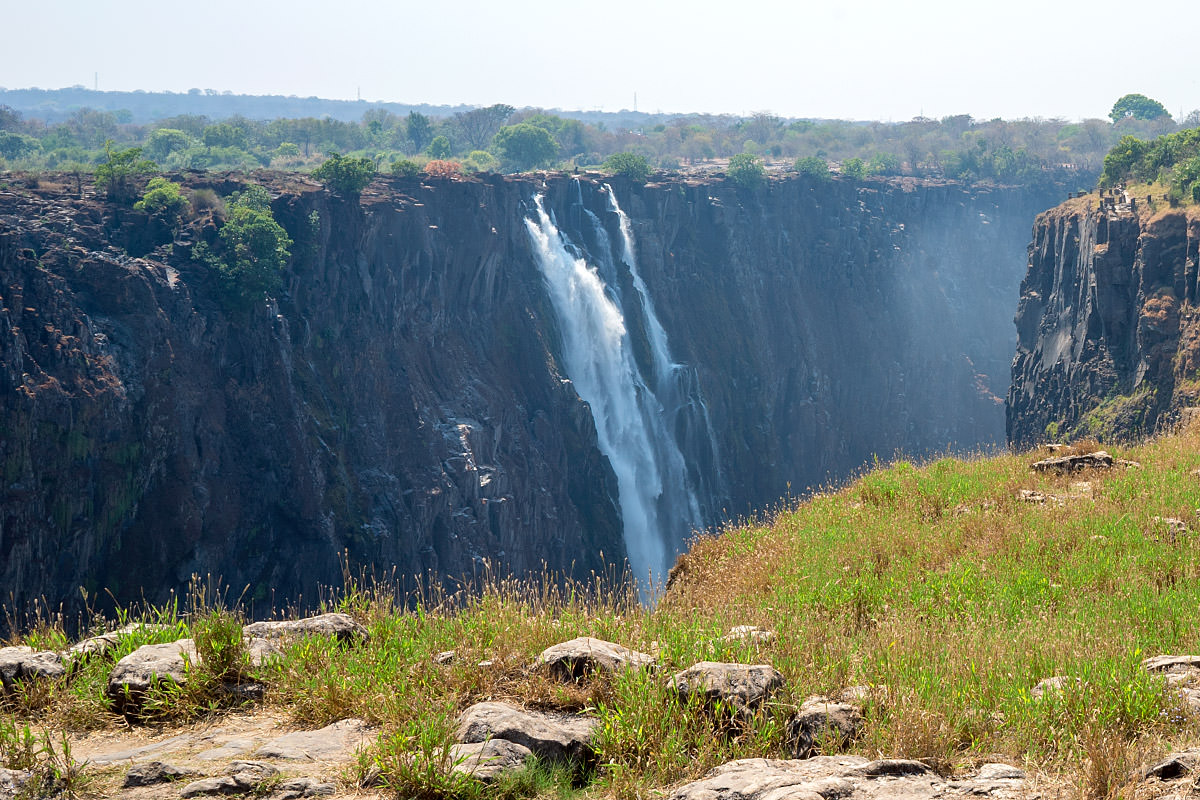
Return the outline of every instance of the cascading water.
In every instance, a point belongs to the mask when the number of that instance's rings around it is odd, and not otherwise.
[[[617,478],[627,555],[635,577],[657,584],[689,534],[704,523],[683,457],[670,429],[669,416],[657,393],[664,375],[672,371],[665,335],[639,276],[635,280],[657,373],[655,381],[645,382],[635,359],[618,286],[609,286],[601,277],[601,270],[612,280],[617,266],[612,255],[612,244],[602,224],[591,213],[598,256],[590,265],[585,249],[562,233],[540,194],[534,198],[534,214],[525,221],[561,331],[564,367],[580,397],[589,403],[596,426],[599,448],[608,458]],[[632,268],[631,242],[624,242],[624,263]]]

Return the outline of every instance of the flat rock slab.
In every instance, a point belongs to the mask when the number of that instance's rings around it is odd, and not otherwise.
[[[1144,779],[1155,779],[1168,781],[1188,776],[1194,773],[1200,765],[1200,750],[1192,749],[1175,753],[1165,760],[1147,769],[1143,774]]]
[[[1112,467],[1114,463],[1113,457],[1105,451],[1096,451],[1091,453],[1050,458],[1035,462],[1029,468],[1035,471],[1068,473],[1090,468],[1108,469]]]
[[[858,735],[862,726],[863,719],[859,708],[852,704],[821,697],[814,697],[806,700],[787,724],[787,738],[796,759],[807,759],[820,752],[828,753],[844,746]]]
[[[123,787],[130,788],[154,785],[199,777],[200,773],[196,771],[160,761],[153,761],[136,765],[128,771],[124,780]]]
[[[245,626],[243,630],[246,636],[268,639],[293,639],[305,636],[324,636],[335,637],[344,642],[361,641],[369,638],[366,628],[356,622],[348,615],[341,613],[330,613],[297,620],[255,622]]]
[[[670,686],[684,701],[694,698],[700,698],[707,704],[714,707],[719,703],[726,703],[739,713],[751,711],[784,685],[783,675],[769,665],[749,665],[733,663],[701,662],[671,677]]]
[[[553,761],[583,763],[591,760],[594,755],[592,744],[600,720],[581,716],[527,711],[502,702],[483,702],[470,707],[463,712],[455,732],[455,740],[464,744],[485,742],[490,739],[503,739],[526,747],[540,758]]]
[[[492,739],[482,742],[452,745],[449,752],[453,771],[469,775],[485,783],[491,782],[505,772],[520,768],[533,753],[529,748],[505,739]]]
[[[1160,655],[1143,659],[1142,667],[1151,672],[1180,672],[1192,669],[1200,669],[1200,655]]]
[[[287,734],[272,740],[259,748],[254,754],[255,758],[312,761],[320,761],[346,758],[367,741],[368,725],[360,719],[345,719],[314,731],[301,731]]]
[[[993,764],[988,774],[964,781],[946,781],[920,762],[897,759],[869,760],[853,756],[818,756],[803,760],[744,759],[730,762],[715,769],[702,779],[679,787],[669,796],[671,800],[821,800],[828,797],[844,800],[926,800],[958,796],[967,797],[991,796],[1001,798],[1018,797],[1024,790],[1023,772],[1002,772]],[[999,777],[1008,773],[1015,777]]]
[[[57,653],[49,651],[35,651],[32,647],[24,646],[0,647],[0,682],[6,691],[11,691],[16,683],[40,679],[55,679],[63,677],[67,672],[62,657]]]
[[[536,659],[539,664],[547,665],[553,674],[560,679],[568,681],[580,679],[590,672],[600,671],[613,672],[623,669],[648,667],[656,663],[653,656],[627,648],[621,645],[589,637],[581,637],[546,648]]]
[[[223,776],[204,779],[190,783],[181,789],[180,796],[184,798],[211,795],[240,794],[254,791],[267,781],[278,775],[278,770],[269,764],[253,761],[234,761],[229,764]]]
[[[82,659],[103,655],[123,638],[133,633],[144,630],[151,631],[163,630],[166,626],[160,624],[138,623],[129,623],[121,628],[82,640],[71,646],[65,654],[66,658],[71,660]]]

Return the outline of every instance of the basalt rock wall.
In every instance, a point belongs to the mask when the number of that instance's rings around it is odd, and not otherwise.
[[[484,567],[523,574],[548,568],[580,577],[624,563],[616,480],[597,444],[592,414],[560,367],[560,337],[523,221],[538,191],[561,218],[586,205],[608,226],[617,225],[599,179],[552,176],[544,179],[378,180],[361,199],[339,197],[306,183],[272,183],[274,213],[296,242],[279,297],[248,309],[230,308],[211,269],[189,257],[191,246],[216,231],[208,219],[193,219],[178,236],[141,215],[52,185],[0,192],[0,587],[18,608],[41,596],[56,605],[109,589],[118,600],[163,600],[195,574],[218,577],[252,603],[313,602],[319,585],[339,582],[343,561],[404,575],[464,576]],[[1019,190],[793,179],[751,192],[710,180],[613,187],[632,221],[639,263],[677,360],[693,368],[712,429],[676,431],[709,523],[772,504],[783,494],[849,475],[872,457],[992,445],[1003,441],[1002,395],[1012,341],[1010,320],[1030,219],[1048,198]],[[227,194],[238,183],[189,178]],[[646,336],[633,318],[630,336]]]

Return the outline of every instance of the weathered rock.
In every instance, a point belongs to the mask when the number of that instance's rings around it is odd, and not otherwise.
[[[456,658],[456,650],[448,650],[437,653],[433,658],[434,663],[441,666],[445,666],[453,663]]]
[[[180,796],[184,798],[207,795],[244,793],[253,791],[278,774],[278,770],[269,764],[253,761],[233,761],[227,768],[223,776],[204,779],[190,783],[181,790]]]
[[[1200,749],[1191,749],[1175,753],[1163,761],[1145,770],[1143,774],[1144,779],[1155,778],[1166,781],[1192,774],[1200,764]]]
[[[1047,495],[1041,491],[1025,489],[1022,489],[1017,491],[1017,497],[1020,501],[1032,504],[1044,504],[1047,500]]]
[[[301,777],[281,782],[274,789],[272,797],[282,800],[292,800],[308,797],[328,796],[336,793],[336,786],[332,783],[320,781],[316,779]]]
[[[987,763],[980,767],[975,780],[982,782],[1001,780],[1021,780],[1025,779],[1026,775],[1024,771],[1016,767],[1007,764],[999,763]]]
[[[344,642],[362,641],[370,638],[366,628],[353,620],[349,615],[342,613],[329,613],[298,620],[266,621],[254,622],[244,627],[244,634],[249,637],[259,637],[270,640],[277,639],[290,639],[305,636],[326,636],[335,637]]]
[[[118,661],[109,675],[106,690],[107,696],[114,700],[120,709],[127,709],[137,705],[153,684],[168,681],[181,686],[186,684],[191,670],[200,665],[201,661],[193,639],[182,639],[172,643],[144,645]],[[257,638],[245,642],[249,661],[252,666],[260,666],[266,658],[277,652],[274,646],[265,640]]]
[[[858,735],[863,721],[861,711],[854,705],[821,697],[807,699],[787,724],[787,739],[796,759],[807,759],[820,752],[828,753],[844,746]]]
[[[1200,669],[1200,655],[1174,655],[1164,654],[1146,658],[1142,662],[1142,667],[1151,672],[1172,672],[1193,669]]]
[[[526,747],[540,758],[554,761],[586,763],[593,758],[592,744],[599,720],[576,715],[554,714],[523,710],[502,702],[483,702],[466,709],[460,716],[454,739],[463,744],[484,742],[490,739],[504,739]]]
[[[1080,679],[1067,676],[1054,676],[1040,680],[1030,691],[1030,697],[1034,700],[1040,700],[1051,695],[1055,695],[1063,693],[1067,687],[1073,685],[1078,686],[1082,685]]]
[[[62,657],[57,653],[46,651],[36,651],[31,647],[23,646],[0,647],[0,683],[5,691],[11,691],[16,682],[43,679],[55,679],[63,677],[66,673]]]
[[[0,797],[4,800],[16,797],[29,781],[30,775],[27,771],[19,770],[12,770],[0,767]]]
[[[589,637],[581,637],[546,648],[537,658],[538,663],[548,666],[552,674],[564,681],[577,680],[594,671],[614,672],[621,669],[646,667],[655,664],[655,657],[625,647],[621,645]]]
[[[300,731],[284,735],[265,744],[253,753],[256,758],[290,760],[314,761],[336,759],[346,756],[366,742],[368,727],[362,720],[352,718],[338,721],[316,731]]]
[[[163,630],[166,626],[160,624],[140,623],[130,623],[116,630],[84,639],[71,646],[64,655],[69,660],[81,660],[96,656],[103,655],[123,637],[140,630]]]
[[[712,708],[721,703],[728,705],[737,713],[745,713],[752,710],[784,685],[783,676],[770,665],[750,665],[714,662],[700,662],[670,678],[670,685],[683,701],[699,697]]]
[[[160,761],[152,761],[136,765],[127,772],[123,785],[126,788],[146,786],[189,779],[200,775],[196,771]]]
[[[1073,472],[1091,468],[1096,469],[1105,469],[1113,467],[1114,459],[1105,451],[1096,451],[1091,453],[1072,455],[1051,458],[1038,461],[1030,465],[1031,470],[1045,472],[1058,472],[1062,473]]]
[[[1187,523],[1181,519],[1173,517],[1154,516],[1151,521],[1152,525],[1151,534],[1156,540],[1164,540],[1174,543],[1182,536],[1186,535],[1189,529]]]
[[[776,639],[776,634],[772,631],[754,625],[740,625],[732,628],[722,639],[727,642],[748,643],[758,645],[768,644]]]
[[[533,754],[529,748],[509,740],[496,738],[485,741],[453,745],[450,749],[450,755],[454,771],[467,774],[485,783],[493,781],[501,774],[521,766]]]
[[[1006,798],[1021,796],[1025,782],[1013,772],[1003,774],[996,768],[978,777],[961,781],[946,781],[921,762],[898,759],[884,759],[872,761],[856,756],[817,756],[809,759],[797,760],[743,759],[717,767],[700,780],[680,786],[669,795],[670,800],[834,800],[942,800],[949,797],[985,797]]]

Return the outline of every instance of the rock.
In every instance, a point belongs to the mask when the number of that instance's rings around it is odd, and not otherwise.
[[[581,637],[546,648],[536,659],[539,664],[547,665],[553,675],[564,681],[577,680],[594,671],[614,672],[621,669],[651,666],[655,663],[654,657],[625,647],[621,645],[589,637]]]
[[[199,774],[195,771],[159,761],[152,761],[133,766],[127,773],[123,784],[124,788],[147,786],[195,777]]]
[[[841,748],[857,736],[862,726],[862,714],[856,706],[822,697],[815,697],[807,699],[787,724],[787,739],[796,759],[807,759],[820,752],[828,753],[832,749]]]
[[[366,628],[354,621],[349,615],[342,613],[328,613],[298,620],[270,621],[254,622],[244,627],[244,634],[250,637],[259,637],[270,640],[291,639],[307,636],[333,636],[344,642],[354,642],[367,640],[369,636]]]
[[[31,647],[23,646],[0,647],[0,682],[5,692],[11,692],[16,682],[44,679],[59,679],[67,673],[62,658],[58,653],[47,651],[36,651]]]
[[[366,742],[368,727],[362,720],[352,718],[339,721],[315,731],[301,731],[287,734],[272,740],[256,750],[253,756],[260,758],[312,761],[337,759],[353,751]]]
[[[702,698],[707,705],[712,706],[722,703],[729,704],[738,715],[748,713],[784,685],[783,676],[770,665],[752,665],[712,662],[700,662],[670,678],[670,686],[684,702],[695,697]]]
[[[1125,469],[1142,469],[1142,463],[1133,460],[1118,459],[1113,463]]]
[[[456,658],[456,651],[452,650],[440,652],[433,657],[433,662],[438,665],[445,666],[453,663]]]
[[[1143,659],[1142,667],[1151,672],[1175,672],[1190,669],[1200,669],[1200,655],[1160,655]]]
[[[192,639],[182,639],[172,643],[144,645],[118,661],[109,675],[105,693],[123,710],[137,705],[153,683],[169,681],[181,686],[186,684],[190,671],[200,664],[201,660]],[[260,666],[267,657],[277,652],[273,645],[262,639],[252,639],[245,644],[251,666]]]
[[[1143,779],[1156,778],[1162,780],[1171,780],[1189,775],[1195,771],[1200,763],[1200,750],[1194,749],[1177,752],[1161,762],[1145,770],[1143,774]]]
[[[732,643],[748,643],[758,645],[765,645],[775,640],[776,634],[772,631],[756,626],[748,625],[734,626],[723,638],[724,641]]]
[[[264,783],[278,774],[278,770],[269,764],[253,761],[234,761],[229,764],[223,776],[204,779],[190,783],[181,790],[180,796],[184,798],[208,795],[245,793],[254,791]]]
[[[931,769],[920,762],[900,759],[884,759],[872,761],[856,756],[818,756],[802,760],[742,759],[717,767],[700,780],[680,786],[669,795],[670,800],[909,800],[932,800],[950,797],[988,796],[1007,799],[1022,796],[1025,782],[1019,779],[990,777],[949,782],[942,779]]]
[[[1048,497],[1042,492],[1034,490],[1022,489],[1017,492],[1017,497],[1020,501],[1033,504],[1044,504]]]
[[[336,794],[336,786],[331,783],[318,781],[316,778],[295,778],[282,782],[275,787],[272,797],[279,798],[279,800],[293,800],[297,798],[325,796]]]
[[[985,781],[1008,780],[1024,780],[1026,776],[1024,771],[1016,767],[1001,763],[989,763],[981,766],[976,776],[976,780],[983,782]]]
[[[540,758],[552,761],[586,763],[593,757],[592,742],[600,721],[576,715],[553,714],[523,710],[503,702],[483,702],[470,707],[461,714],[455,733],[455,740],[464,744],[484,742],[490,739],[503,739],[526,747]]]
[[[1061,694],[1073,681],[1076,687],[1082,685],[1080,679],[1067,676],[1053,676],[1039,681],[1030,691],[1030,697],[1034,700],[1040,700],[1052,694]]]
[[[144,630],[155,631],[165,629],[166,626],[160,624],[138,623],[130,623],[116,630],[84,639],[71,646],[64,655],[68,660],[85,660],[93,656],[100,656],[104,654],[124,637],[137,631]]]
[[[1091,453],[1050,458],[1035,462],[1029,466],[1031,470],[1043,472],[1050,471],[1064,473],[1077,471],[1090,468],[1099,469],[1112,468],[1114,461],[1113,457],[1105,451],[1096,451]]]
[[[449,749],[453,771],[467,774],[485,783],[495,780],[501,773],[520,767],[532,755],[532,751],[527,747],[505,739],[491,739],[487,741],[454,745]]]
[[[1172,543],[1176,542],[1178,538],[1188,533],[1188,526],[1182,519],[1171,517],[1154,516],[1151,521],[1154,532],[1152,537],[1157,541],[1164,539]]]
[[[0,767],[0,798],[13,798],[17,796],[29,781],[30,775],[27,771],[19,770],[12,770]]]
[[[885,695],[887,694],[887,686],[881,686],[874,687],[863,685],[857,685],[845,688],[836,698],[840,702],[860,705],[870,699],[874,694],[879,693]]]

